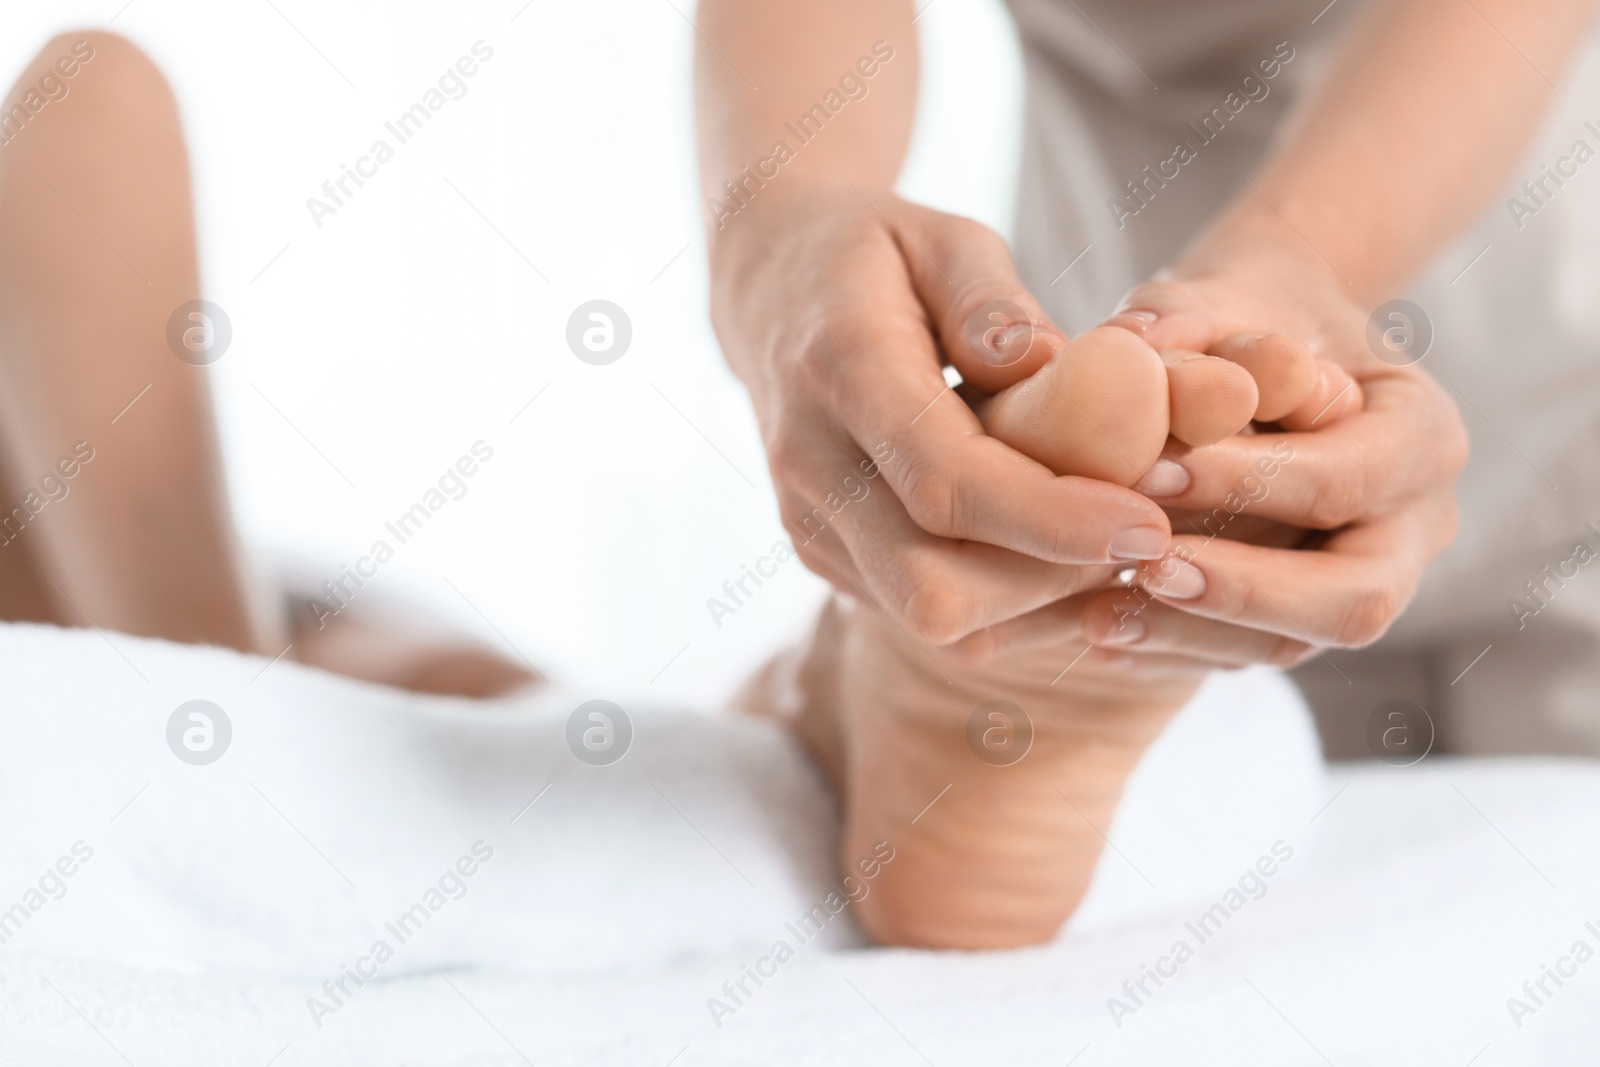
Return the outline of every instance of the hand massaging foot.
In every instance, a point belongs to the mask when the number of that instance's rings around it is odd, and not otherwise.
[[[1051,939],[1077,906],[1089,883],[1126,780],[1147,748],[1200,684],[1194,676],[1143,677],[1085,656],[1081,641],[1028,651],[976,667],[902,635],[874,607],[837,594],[825,607],[809,643],[775,659],[750,684],[737,703],[746,711],[787,721],[826,768],[840,791],[844,816],[840,860],[849,869],[885,840],[896,850],[855,912],[867,932],[881,943],[971,949],[1025,945]],[[1159,354],[1127,330],[1101,327],[1073,340],[1034,376],[974,405],[989,433],[1056,471],[1133,485],[1159,456],[1170,435],[1197,447],[1241,431],[1261,407],[1255,380],[1237,364],[1192,353]],[[1273,368],[1311,360],[1304,352],[1285,345]]]

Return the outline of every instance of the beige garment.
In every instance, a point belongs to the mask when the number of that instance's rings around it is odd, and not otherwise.
[[[1436,340],[1423,365],[1451,388],[1471,433],[1473,454],[1461,486],[1462,528],[1455,545],[1430,570],[1414,605],[1386,640],[1370,651],[1331,653],[1301,672],[1333,755],[1365,755],[1362,727],[1377,705],[1398,697],[1423,704],[1438,724],[1441,745],[1457,751],[1561,751],[1600,754],[1600,562],[1576,563],[1580,539],[1600,556],[1600,158],[1589,159],[1576,143],[1600,155],[1600,42],[1591,34],[1571,68],[1557,78],[1562,90],[1499,198],[1402,296],[1426,309]],[[1237,190],[1264,154],[1296,95],[1313,83],[1357,1],[1211,0],[1009,0],[1020,29],[1027,69],[1027,104],[1015,250],[1023,277],[1060,324],[1076,333],[1104,317],[1122,293],[1169,261]],[[1542,178],[1546,165],[1569,175],[1534,200],[1521,191],[1525,180]],[[1542,582],[1540,600],[1527,595],[1528,581]],[[1516,597],[1537,615],[1511,608]]]

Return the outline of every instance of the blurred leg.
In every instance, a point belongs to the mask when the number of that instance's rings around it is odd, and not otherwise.
[[[0,506],[7,508],[0,520],[9,519],[11,526],[0,525],[0,620],[47,622],[56,621],[55,605],[51,601],[49,588],[43,581],[36,561],[29,550],[25,539],[13,534],[18,522],[8,510],[23,499],[23,494],[13,490],[4,474],[0,470]]]
[[[59,36],[46,45],[7,97],[5,139],[0,148],[0,484],[0,509],[0,612],[11,618],[29,617],[276,654],[279,611],[253,608],[228,507],[205,370],[177,359],[166,341],[168,318],[179,305],[200,296],[186,150],[174,97],[153,63],[124,39],[100,32]],[[38,110],[22,121],[11,111],[32,89]],[[76,60],[76,74],[66,79],[55,64],[66,56]],[[69,479],[62,472],[87,453]]]
[[[482,646],[470,636],[451,631],[410,606],[369,601],[342,611],[336,617],[319,621],[302,596],[291,611],[293,648],[291,655],[302,663],[373,682],[416,691],[478,698],[491,697],[542,682],[534,668]]]
[[[217,644],[273,656],[287,650],[301,662],[372,681],[426,691],[489,697],[536,681],[536,673],[468,639],[410,620],[345,613],[325,627],[288,617],[282,589],[251,587],[228,506],[205,369],[177,359],[168,342],[168,321],[179,306],[200,296],[186,149],[175,101],[159,70],[131,44],[111,34],[84,32],[56,37],[32,61],[0,109],[0,618],[87,625],[184,642]],[[55,65],[72,56],[77,71],[67,79]]]

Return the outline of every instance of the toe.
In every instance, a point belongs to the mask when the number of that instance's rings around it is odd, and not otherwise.
[[[1361,410],[1364,405],[1364,393],[1360,386],[1345,369],[1327,359],[1318,359],[1315,363],[1316,376],[1314,384],[1304,400],[1292,411],[1277,420],[1284,429],[1297,432],[1304,432],[1323,428]]]
[[[1249,424],[1258,406],[1258,388],[1251,375],[1242,367],[1226,360],[1183,350],[1168,350],[1162,354],[1167,373],[1170,399],[1170,433],[1183,443],[1196,447],[1212,444],[1241,431]]]
[[[1129,486],[1136,482],[1159,455],[1168,435],[1167,379],[1160,357],[1139,338],[1121,328],[1099,327],[1074,339],[1032,377],[1001,392],[975,407],[988,433],[1061,475],[1078,475]]]
[[[1227,337],[1209,349],[1210,354],[1238,365],[1252,377],[1258,390],[1258,402],[1253,417],[1258,421],[1269,422],[1277,421],[1304,405],[1316,388],[1319,375],[1316,359],[1304,347],[1278,334],[1255,335],[1242,334]]]

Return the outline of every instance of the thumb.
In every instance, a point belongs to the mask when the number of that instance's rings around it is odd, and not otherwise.
[[[975,221],[902,202],[894,228],[917,296],[928,314],[946,358],[972,388],[991,393],[1029,377],[1068,341],[1067,335],[1054,324],[1019,279],[1004,240],[991,229]]]

